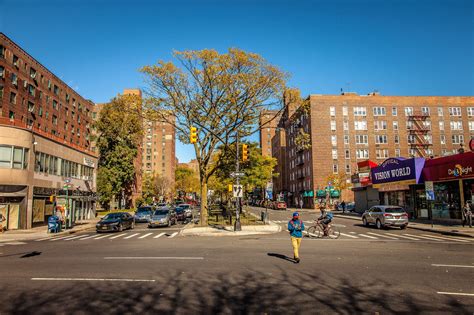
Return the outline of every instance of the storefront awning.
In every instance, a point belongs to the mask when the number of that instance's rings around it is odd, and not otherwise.
[[[452,180],[468,178],[474,178],[474,152],[463,153],[454,155],[427,160],[422,173],[424,181],[437,181]]]
[[[424,158],[414,158],[410,159],[398,158],[389,158],[383,162],[380,166],[371,169],[371,178],[374,188],[378,188],[385,184],[392,184],[407,185],[420,183],[421,175],[425,160]]]

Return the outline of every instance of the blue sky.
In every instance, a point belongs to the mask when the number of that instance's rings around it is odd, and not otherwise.
[[[82,95],[98,103],[107,101],[126,87],[144,87],[143,77],[136,69],[161,59],[170,60],[173,50],[213,48],[223,52],[230,46],[258,53],[291,74],[289,86],[301,88],[303,96],[312,93],[337,94],[341,88],[362,93],[378,90],[385,95],[474,95],[474,0],[419,1],[395,0],[257,1],[227,1],[223,0],[207,1],[122,1],[0,0],[0,30],[12,39]],[[188,161],[195,156],[192,147],[177,143],[177,155],[180,161]]]

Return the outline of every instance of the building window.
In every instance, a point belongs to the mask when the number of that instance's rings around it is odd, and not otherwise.
[[[445,135],[440,135],[440,142],[443,146],[444,145],[446,144],[446,139]]]
[[[399,144],[399,137],[400,136],[396,135],[395,134],[394,139],[395,144]]]
[[[32,96],[34,97],[35,95],[35,91],[36,89],[33,85],[29,84],[28,87],[28,93]]]
[[[369,157],[369,150],[367,149],[357,149],[356,152],[356,158],[359,159],[368,159]]]
[[[11,81],[14,86],[18,87],[18,78],[16,74],[14,73],[12,73],[11,76]]]
[[[400,151],[400,149],[395,149],[395,157],[400,157],[401,156]]]
[[[432,157],[433,155],[433,150],[431,149],[426,149],[424,150],[426,155]]]
[[[26,169],[28,166],[28,154],[29,150],[26,148],[9,146],[5,146],[1,145],[0,148],[0,167],[5,168]]]
[[[354,129],[357,130],[367,130],[367,121],[354,121]]]
[[[418,155],[416,149],[412,149],[411,147],[408,151],[408,153],[410,157],[416,157]]]
[[[355,140],[356,144],[361,144],[368,145],[368,135],[355,135]]]
[[[374,130],[387,130],[387,122],[385,121],[374,121]]]
[[[425,142],[429,144],[432,144],[432,136],[430,135],[424,135],[423,137]]]
[[[393,130],[398,130],[398,121],[393,121]]]
[[[374,107],[373,110],[373,115],[376,116],[384,116],[386,115],[386,111],[385,107]]]
[[[348,145],[349,143],[349,135],[344,135],[344,144]]]
[[[392,116],[397,116],[398,112],[397,107],[392,107]]]
[[[55,95],[59,95],[59,87],[56,85],[55,84],[53,88],[53,92]]]
[[[462,135],[452,135],[452,143],[455,144],[460,144],[464,143],[464,136]]]
[[[332,158],[334,159],[338,159],[338,153],[337,149],[332,149]]]
[[[387,135],[376,135],[375,138],[375,143],[378,144],[384,144],[388,143],[387,139]]]
[[[2,86],[0,86],[0,99],[3,99],[4,89],[4,87]]]
[[[18,56],[14,55],[13,54],[13,58],[12,62],[13,60],[13,65],[18,68],[19,66],[19,60]]]
[[[338,145],[337,144],[337,136],[335,135],[331,135],[331,144],[334,146]]]
[[[411,107],[405,107],[405,116],[412,116],[413,114],[413,108]]]
[[[351,166],[348,164],[345,165],[345,170],[346,174],[351,174]]]
[[[450,124],[450,129],[453,130],[463,130],[462,121],[451,121]]]
[[[350,130],[349,129],[349,123],[346,121],[344,121],[343,124],[343,129],[346,131]]]
[[[459,107],[449,107],[449,115],[452,116],[457,116],[457,117],[462,115],[461,112],[461,108]]]
[[[330,116],[335,117],[336,115],[336,110],[334,106],[331,106],[330,109]]]
[[[10,120],[14,120],[14,112],[13,111],[9,111],[9,118]]]
[[[422,114],[426,116],[429,116],[430,115],[430,111],[429,107],[422,107],[421,110]]]
[[[431,130],[431,121],[423,121],[422,124],[425,130]]]
[[[440,131],[444,131],[444,123],[445,122],[441,121],[439,123],[439,129]]]
[[[57,125],[57,116],[53,115],[52,117],[52,121],[53,125]]]
[[[56,100],[54,100],[53,99],[52,104],[53,109],[58,110],[58,104]]]
[[[438,116],[441,117],[443,117],[444,113],[443,115],[443,108],[442,107],[438,107],[437,112],[438,112]]]
[[[2,45],[0,45],[0,58],[5,58],[5,47]]]
[[[474,116],[474,107],[467,107],[467,113],[468,117],[470,117]]]
[[[0,66],[0,78],[4,78],[5,76],[5,71],[3,66]]]
[[[469,127],[469,131],[474,131],[474,121],[469,121],[468,124]]]
[[[349,149],[345,149],[345,159],[350,159],[350,150]]]
[[[33,112],[34,110],[34,103],[33,103],[29,101],[28,102],[28,110],[29,112]]]
[[[335,131],[336,129],[336,121],[332,120],[330,123],[331,129],[331,131]]]
[[[16,93],[12,92],[10,94],[10,103],[15,104],[16,104]]]
[[[333,173],[336,174],[338,173],[338,165],[337,164],[333,164]]]
[[[342,108],[342,112],[343,116],[348,116],[348,107],[347,106],[343,106]]]
[[[412,130],[414,129],[414,125],[412,120],[411,122],[410,120],[406,122],[406,129],[408,130]]]
[[[376,158],[379,159],[385,159],[389,157],[388,149],[376,149]]]
[[[366,107],[354,107],[353,110],[354,116],[366,116]]]
[[[415,135],[411,135],[411,134],[407,136],[407,140],[408,144],[414,144],[416,140]]]

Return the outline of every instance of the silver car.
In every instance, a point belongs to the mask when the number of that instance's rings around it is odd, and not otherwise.
[[[171,227],[172,224],[176,225],[177,223],[177,218],[176,213],[175,211],[168,208],[160,208],[162,209],[155,210],[151,216],[148,222],[148,227],[151,228],[159,226],[166,226]]]
[[[368,210],[363,213],[362,217],[362,221],[364,226],[369,226],[369,224],[375,224],[378,229],[390,226],[399,227],[402,229],[406,228],[408,224],[408,215],[403,208],[398,206],[382,205],[378,205],[372,207]]]

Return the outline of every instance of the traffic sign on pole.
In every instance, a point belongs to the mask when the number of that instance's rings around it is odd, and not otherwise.
[[[240,198],[244,197],[243,196],[243,189],[242,185],[234,185],[233,188],[233,197]]]

